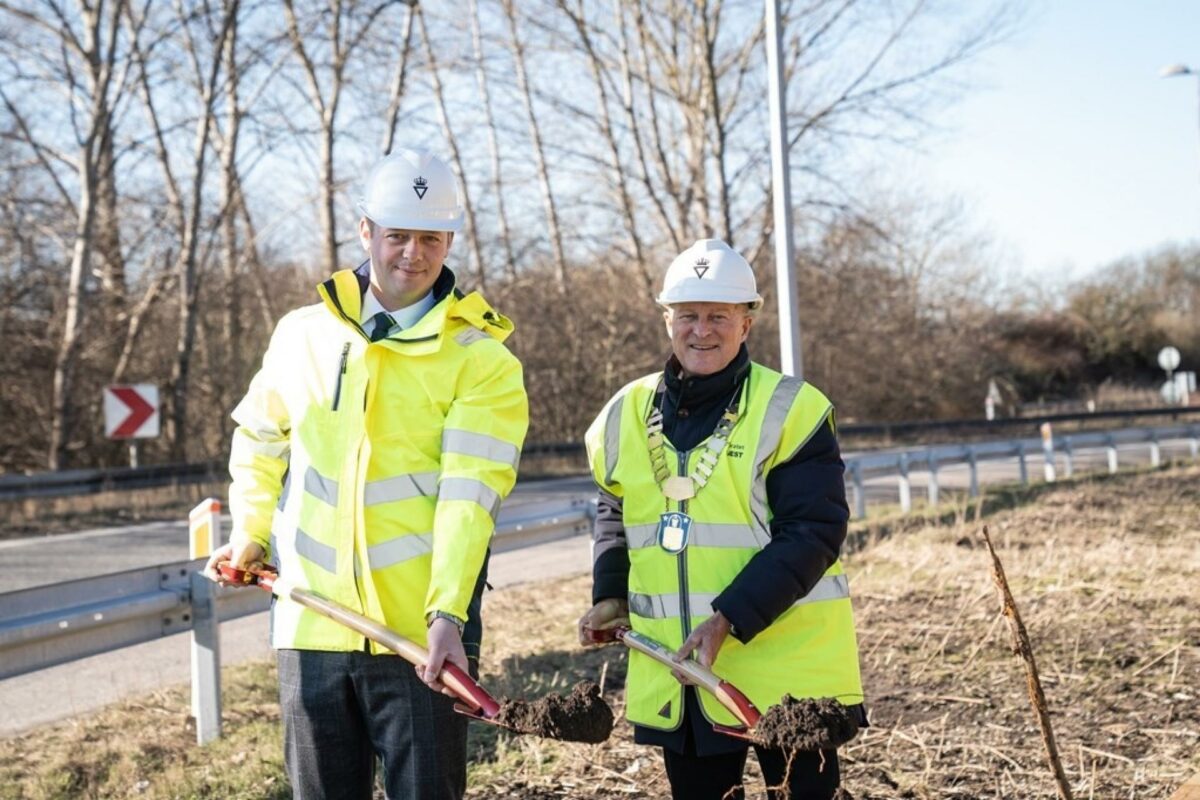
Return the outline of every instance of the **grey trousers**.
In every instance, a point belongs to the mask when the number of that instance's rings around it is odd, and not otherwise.
[[[277,654],[280,695],[284,727],[285,763],[295,800],[371,800],[377,757],[382,765],[384,787],[389,800],[460,800],[465,792],[467,719],[452,711],[453,699],[430,690],[417,678],[413,666],[394,654],[373,656],[365,652],[332,652],[280,650]]]

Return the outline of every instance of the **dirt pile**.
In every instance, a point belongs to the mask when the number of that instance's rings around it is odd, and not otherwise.
[[[495,722],[517,731],[560,740],[595,744],[606,741],[611,733],[614,721],[613,711],[602,698],[599,686],[593,682],[583,681],[576,684],[569,695],[551,694],[532,702],[519,700],[504,700]]]
[[[782,702],[771,707],[755,727],[756,738],[769,747],[793,751],[808,751],[837,748],[854,738],[859,729],[857,722],[841,703],[831,698],[813,699],[798,699],[786,694]]]

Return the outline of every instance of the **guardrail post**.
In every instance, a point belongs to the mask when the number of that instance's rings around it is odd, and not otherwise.
[[[855,514],[855,519],[863,519],[866,515],[866,504],[865,493],[861,468],[860,463],[856,461],[851,463],[851,475],[854,492]]]
[[[927,497],[928,503],[931,508],[936,508],[939,501],[938,462],[932,451],[928,451],[927,455],[927,459],[929,471],[929,477],[927,487]]]
[[[197,571],[190,574],[191,610],[193,623],[191,655],[192,681],[192,712],[196,725],[197,743],[202,745],[221,736],[221,712],[219,619],[215,602],[217,585]]]
[[[1159,441],[1156,433],[1152,432],[1151,434],[1150,449],[1150,463],[1152,468],[1158,468],[1161,464],[1161,450]]]
[[[1044,467],[1044,478],[1047,483],[1055,482],[1056,478],[1056,473],[1053,436],[1051,423],[1045,422],[1040,427],[1043,445],[1043,451],[1045,460]]]
[[[1064,438],[1063,446],[1064,458],[1064,465],[1065,477],[1069,479],[1073,477],[1073,448],[1070,436]]]
[[[1029,484],[1025,446],[1023,441],[1018,441],[1017,446],[1019,477],[1021,485],[1025,486]]]
[[[1107,452],[1108,470],[1110,474],[1114,474],[1118,472],[1119,467],[1118,458],[1118,453],[1114,437],[1110,433],[1107,437],[1106,448]]]
[[[977,460],[974,449],[970,446],[966,446],[965,451],[969,469],[969,497],[973,498],[977,497],[979,493]]]
[[[191,707],[196,726],[197,744],[204,744],[221,736],[219,619],[215,601],[216,584],[194,571],[190,576],[190,582],[193,624],[191,642]],[[204,558],[221,545],[220,501],[209,497],[189,512],[189,541],[190,559]]]
[[[898,464],[899,475],[898,477],[899,499],[901,509],[903,513],[910,513],[912,509],[911,489],[911,485],[909,477],[909,461],[907,453],[901,453],[899,457]]]

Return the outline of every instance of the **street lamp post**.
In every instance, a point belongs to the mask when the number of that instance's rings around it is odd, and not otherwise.
[[[1167,78],[1185,76],[1191,76],[1197,78],[1198,99],[1200,99],[1200,73],[1187,65],[1181,63],[1177,63],[1163,67],[1158,74],[1162,78]],[[1200,103],[1198,103],[1198,114],[1200,114]]]
[[[799,378],[803,376],[799,328],[800,324],[795,274],[790,187],[789,145],[785,95],[786,88],[782,49],[781,19],[778,0],[765,0],[765,30],[766,34],[773,206],[779,322],[781,373]]]

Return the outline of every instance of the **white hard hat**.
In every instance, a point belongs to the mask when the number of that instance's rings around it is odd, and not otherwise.
[[[458,182],[448,165],[436,156],[424,150],[398,149],[377,162],[368,173],[363,197],[358,201],[358,209],[366,218],[384,228],[459,232],[463,222],[463,202]]]
[[[720,239],[701,239],[678,255],[670,265],[665,275],[662,291],[655,302],[664,305],[693,302],[745,303],[756,309],[763,301],[757,292],[755,276],[748,262]]]

